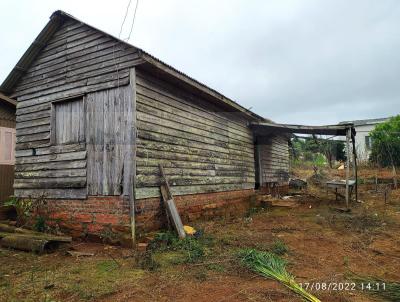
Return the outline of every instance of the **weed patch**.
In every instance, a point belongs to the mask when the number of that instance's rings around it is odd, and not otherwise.
[[[283,241],[279,240],[275,240],[273,244],[270,249],[271,252],[277,255],[281,256],[287,253],[289,250],[287,246]]]
[[[176,260],[179,263],[192,263],[197,262],[202,260],[206,254],[208,247],[213,244],[213,238],[204,236],[197,237],[189,236],[183,239],[179,239],[174,233],[170,232],[166,232],[164,233],[159,233],[151,243],[150,245],[150,249],[153,253],[158,251],[159,252],[170,252],[172,251],[179,252],[181,257],[177,257]]]

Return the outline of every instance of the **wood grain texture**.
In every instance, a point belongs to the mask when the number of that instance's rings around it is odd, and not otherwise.
[[[160,178],[158,165],[162,164],[168,177],[174,195],[216,192],[254,188],[255,176],[253,135],[244,121],[230,112],[226,112],[218,107],[168,84],[156,79],[145,73],[137,71],[137,124],[136,185],[136,199],[160,196]]]
[[[83,198],[87,195],[86,188],[87,167],[95,167],[89,172],[100,179],[105,175],[107,182],[95,184],[103,194],[119,194],[123,175],[123,153],[127,147],[115,138],[115,131],[124,135],[126,131],[123,125],[126,121],[123,116],[124,109],[118,109],[123,101],[112,88],[123,86],[129,84],[129,69],[141,62],[135,48],[129,47],[104,34],[76,21],[67,21],[57,31],[24,75],[14,91],[14,95],[18,100],[16,116],[18,121],[17,129],[18,133],[16,175],[16,193],[25,196],[31,193],[37,193],[44,188],[55,198],[71,197]],[[100,114],[97,108],[87,108],[85,94],[97,93],[103,90],[107,96],[102,100],[106,107]],[[86,133],[97,138],[92,144],[86,144]],[[56,102],[76,97],[82,98],[80,102]],[[88,121],[94,124],[94,128],[85,127]],[[95,151],[99,153],[94,157],[85,157]],[[64,177],[66,182],[57,181]],[[101,162],[105,162],[106,166],[101,166]],[[113,169],[118,170],[118,173],[113,173]],[[117,188],[112,184],[120,184]],[[105,127],[100,127],[106,121]]]
[[[87,105],[87,120],[88,172],[88,191],[89,195],[119,195],[123,193],[123,189],[126,183],[125,176],[129,171],[126,161],[129,160],[131,164],[133,160],[132,151],[133,146],[129,139],[129,134],[132,129],[132,96],[129,86],[121,87],[88,94],[86,99]]]
[[[284,183],[288,181],[289,173],[289,154],[288,139],[283,136],[270,136],[268,137],[258,137],[258,143],[260,166],[260,170],[261,184],[272,182]]]

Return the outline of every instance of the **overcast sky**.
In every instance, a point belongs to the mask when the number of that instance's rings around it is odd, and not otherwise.
[[[330,124],[345,120],[384,117],[400,113],[400,0],[309,0],[295,1],[273,0],[140,0],[132,36],[129,42],[144,49],[164,61],[257,113],[278,122],[310,124]],[[77,0],[0,0],[0,82],[4,79],[48,20],[53,11],[61,9],[84,21],[109,33],[118,36],[127,5],[130,0],[101,1]],[[131,5],[121,38],[128,36],[136,1],[132,0]]]

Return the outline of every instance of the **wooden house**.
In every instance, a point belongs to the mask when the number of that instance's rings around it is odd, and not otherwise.
[[[48,224],[56,222],[64,229],[77,236],[129,231],[131,221],[135,223],[138,230],[158,228],[163,222],[164,212],[160,209],[159,164],[163,165],[184,222],[206,216],[236,212],[245,208],[253,197],[256,188],[268,182],[287,184],[288,166],[288,142],[283,136],[254,137],[249,124],[264,119],[221,94],[157,59],[144,51],[80,21],[61,11],[57,11],[20,60],[1,86],[1,91],[17,99],[17,127],[15,195],[22,198],[41,197],[48,199]]]
[[[15,118],[16,102],[3,94],[0,93],[0,202],[7,200],[13,193],[14,170],[15,158],[14,152],[15,148],[15,127],[16,123]]]

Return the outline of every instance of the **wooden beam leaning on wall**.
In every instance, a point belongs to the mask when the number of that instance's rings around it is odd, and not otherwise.
[[[186,234],[184,230],[182,222],[175,204],[170,188],[168,181],[164,172],[163,166],[160,163],[159,168],[160,168],[161,184],[160,188],[163,200],[163,204],[166,210],[167,219],[169,225],[172,224],[177,232],[180,239],[186,238]]]

